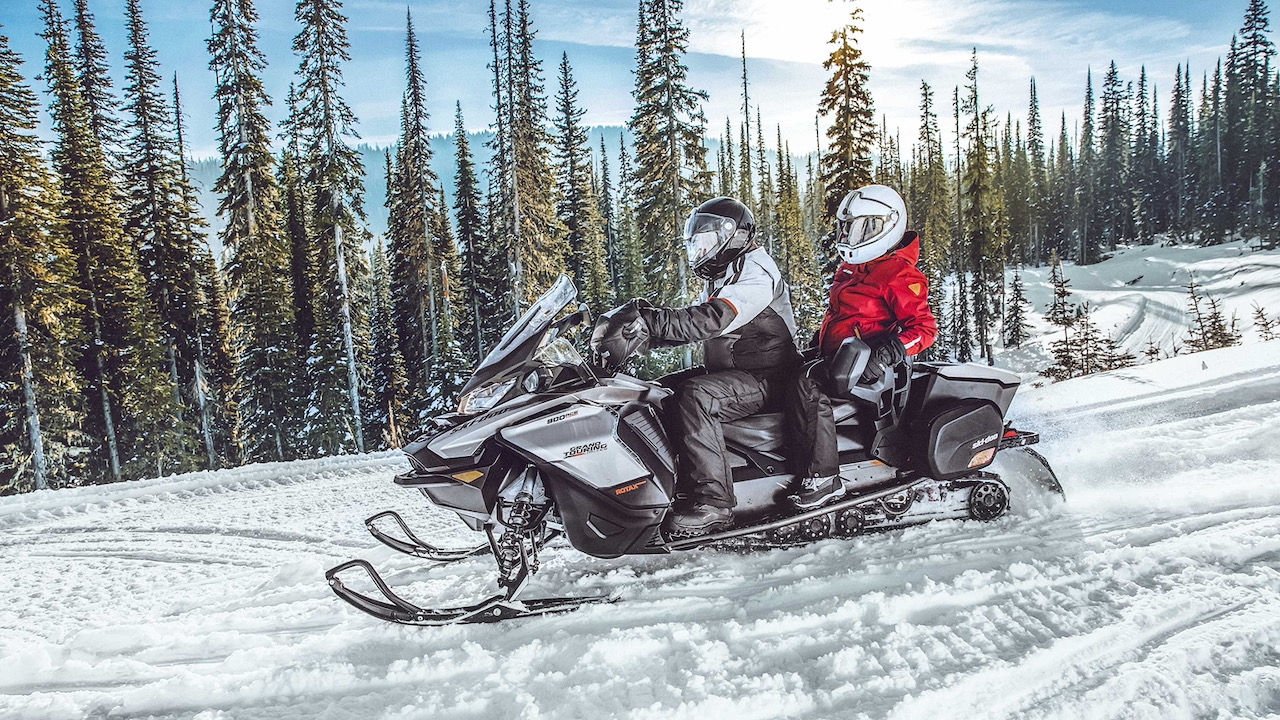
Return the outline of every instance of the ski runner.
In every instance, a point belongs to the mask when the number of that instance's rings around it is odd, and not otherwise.
[[[759,412],[768,402],[781,394],[798,365],[796,329],[788,288],[774,260],[754,239],[755,227],[752,213],[742,202],[723,196],[704,202],[690,214],[683,232],[690,268],[708,282],[704,300],[686,308],[657,307],[634,298],[598,322],[593,350],[607,359],[622,334],[648,336],[648,347],[668,347],[703,341],[705,365],[664,377],[662,384],[674,389],[674,397],[668,403],[669,429],[677,447],[679,471],[677,488],[684,498],[666,517],[663,528],[669,537],[699,535],[732,526],[735,501],[722,424]]]
[[[842,260],[834,275],[829,295],[829,303],[816,340],[818,359],[806,364],[788,390],[786,409],[793,457],[797,458],[801,484],[795,503],[804,510],[836,500],[845,491],[840,477],[836,433],[830,400],[823,390],[827,377],[821,358],[831,358],[848,337],[861,337],[873,352],[861,379],[872,383],[897,364],[931,346],[937,333],[937,322],[929,307],[927,278],[916,268],[920,253],[919,233],[907,229],[908,220],[904,201],[896,191],[884,185],[869,185],[849,193],[842,201],[836,214],[836,249]]]

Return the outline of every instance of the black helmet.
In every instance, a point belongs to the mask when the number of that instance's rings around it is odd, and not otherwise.
[[[742,203],[730,197],[717,197],[703,203],[691,212],[686,222],[683,235],[691,269],[702,278],[711,279],[720,275],[733,260],[751,247],[755,228],[752,212]]]

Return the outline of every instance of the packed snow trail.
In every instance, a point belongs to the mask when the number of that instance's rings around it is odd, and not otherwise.
[[[323,570],[350,557],[370,558],[407,597],[427,604],[492,593],[492,561],[484,557],[436,567],[382,548],[363,530],[362,519],[378,510],[397,507],[423,536],[462,545],[476,540],[459,522],[389,481],[404,465],[395,453],[280,464],[0,499],[0,668],[0,718],[596,718],[947,718],[1276,717],[1280,710],[1280,458],[1280,346],[1280,341],[1210,352],[1036,389],[1024,388],[1011,414],[1019,426],[1044,432],[1043,450],[1062,478],[1070,502],[1047,511],[1024,505],[995,523],[951,522],[752,555],[708,551],[605,561],[554,545],[527,595],[620,593],[619,604],[506,624],[423,629],[382,624],[338,601],[323,582]]]

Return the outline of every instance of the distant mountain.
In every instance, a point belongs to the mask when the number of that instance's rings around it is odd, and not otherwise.
[[[384,234],[389,214],[386,207],[385,148],[361,144],[357,148],[365,169],[365,187],[364,209],[367,219],[366,227],[376,236]],[[217,236],[226,223],[216,215],[219,198],[213,191],[214,184],[221,171],[221,162],[217,157],[193,162],[189,167],[190,174],[197,188],[203,214],[210,224],[209,242],[215,257],[221,257],[221,247]],[[448,201],[452,206],[457,168],[454,134],[432,135],[430,143],[433,157],[431,167],[443,184]],[[618,134],[625,131],[621,126],[595,127],[590,129],[590,145],[597,158],[601,135],[605,136],[610,158],[610,167],[616,181]],[[489,146],[494,134],[488,131],[467,134],[470,148],[481,171],[481,192],[484,193],[485,172],[492,155],[492,150]]]

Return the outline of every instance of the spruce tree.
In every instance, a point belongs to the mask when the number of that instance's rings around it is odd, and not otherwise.
[[[307,212],[311,199],[309,189],[302,177],[301,130],[295,87],[291,82],[287,97],[287,113],[280,136],[284,143],[276,178],[280,194],[283,230],[288,243],[291,300],[296,338],[296,351],[299,357],[307,357],[315,337],[316,255],[307,227]]]
[[[364,450],[361,393],[368,376],[368,321],[366,285],[368,274],[367,258],[362,246],[368,236],[363,227],[363,168],[358,152],[347,143],[347,138],[357,139],[355,114],[339,93],[343,84],[341,64],[350,60],[344,17],[339,0],[299,0],[294,16],[302,27],[293,42],[294,53],[300,55],[299,124],[302,130],[302,176],[313,194],[308,214],[317,271],[315,337],[307,364],[311,389],[307,432],[312,451],[322,455]]]
[[[918,166],[912,174],[911,209],[908,214],[920,236],[921,250],[920,266],[928,281],[930,306],[937,313],[941,311],[944,288],[944,279],[951,264],[951,201],[941,135],[934,106],[934,94],[929,85],[921,81],[921,121],[919,133],[919,155]],[[926,350],[930,357],[945,357],[949,347],[949,330],[943,322],[933,347]]]
[[[470,375],[470,366],[463,352],[457,329],[458,315],[452,290],[457,284],[459,261],[447,211],[435,215],[432,253],[439,282],[440,293],[437,350],[433,357],[428,379],[428,410],[435,414],[449,412],[457,407],[461,389]],[[436,207],[448,208],[443,188],[439,187]]]
[[[392,317],[388,263],[383,245],[379,240],[372,252],[370,282],[370,329],[372,345],[371,358],[370,402],[366,416],[366,436],[376,448],[398,448],[403,442],[402,433],[412,431],[410,423],[411,419],[405,411],[407,407],[404,370],[396,335],[396,327]]]
[[[455,284],[457,295],[455,305],[459,313],[459,341],[470,359],[477,361],[483,357],[485,349],[496,340],[496,320],[503,317],[504,301],[498,289],[506,279],[505,254],[495,247],[494,238],[485,233],[474,161],[470,150],[459,101],[456,106],[455,129],[455,159],[458,170],[455,176],[454,211],[458,229],[458,249],[461,259],[461,276]]]
[[[969,145],[965,164],[963,197],[964,267],[970,274],[970,290],[975,341],[981,357],[991,363],[994,327],[998,318],[999,296],[1003,290],[1003,259],[1008,230],[1004,215],[1003,200],[995,183],[996,178],[988,113],[980,104],[977,81],[978,64],[975,50],[967,77],[969,81],[962,111],[970,115],[964,136]]]
[[[406,398],[416,422],[425,419],[431,393],[429,373],[439,350],[439,260],[433,256],[432,248],[436,241],[437,213],[447,212],[444,207],[437,208],[434,201],[436,177],[430,166],[432,157],[428,135],[424,76],[420,66],[420,57],[412,20],[406,15],[406,87],[401,104],[401,130],[395,157],[395,168],[387,196],[389,215],[387,232],[392,313],[409,391]]]
[[[1019,347],[1030,338],[1029,332],[1030,328],[1026,313],[1030,309],[1030,305],[1025,296],[1025,289],[1020,276],[1019,268],[1015,265],[1010,284],[1010,289],[1006,299],[1004,316],[1002,325],[1003,331],[1003,341],[1006,348],[1015,348]]]
[[[1097,219],[1096,234],[1109,250],[1114,250],[1118,241],[1127,237],[1127,229],[1133,213],[1130,200],[1132,191],[1129,174],[1129,138],[1128,113],[1116,64],[1112,61],[1104,80],[1099,118],[1100,141],[1098,149],[1095,186]]]
[[[1254,312],[1253,316],[1255,329],[1258,333],[1261,340],[1266,341],[1274,340],[1280,336],[1280,321],[1269,317],[1264,309],[1255,301],[1253,305]]]
[[[284,233],[280,195],[274,174],[265,109],[270,103],[259,76],[266,62],[257,45],[256,12],[247,0],[216,0],[211,11],[212,34],[208,45],[217,85],[215,90],[221,173],[213,188],[221,196],[218,213],[226,222],[219,239],[228,256],[225,264],[238,384],[237,403],[241,424],[245,461],[291,460],[305,453],[299,438],[303,418],[302,365],[296,348],[297,334],[293,310],[294,290],[285,269],[290,267],[289,237]]]
[[[190,204],[195,195],[182,175],[179,159],[174,152],[175,134],[173,120],[161,89],[156,56],[150,44],[139,0],[126,1],[129,37],[126,61],[125,109],[131,119],[123,178],[127,204],[124,210],[124,232],[135,248],[161,334],[161,346],[175,404],[185,411],[175,419],[183,446],[177,468],[194,469],[198,455],[199,400],[196,379],[197,350],[202,299],[197,278],[197,243],[203,243],[198,210]],[[212,449],[211,435],[203,454],[208,463]]]
[[[778,126],[779,168],[777,196],[773,203],[777,214],[778,255],[784,260],[782,268],[784,278],[790,290],[790,295],[800,340],[807,341],[819,327],[827,305],[819,273],[819,263],[812,240],[804,231],[798,180],[791,162],[790,153],[786,151],[781,138],[781,130]]]
[[[205,466],[210,469],[232,466],[240,462],[239,417],[234,397],[236,384],[234,357],[230,339],[229,312],[223,277],[208,247],[205,231],[207,224],[202,215],[196,193],[187,171],[184,137],[184,125],[176,72],[173,77],[173,107],[179,194],[180,226],[190,238],[184,244],[194,249],[193,263],[197,297],[195,321],[192,377],[188,393],[197,417],[196,423],[204,446]]]
[[[85,416],[82,380],[75,368],[84,339],[79,319],[84,313],[75,284],[76,264],[68,245],[67,227],[62,223],[62,201],[56,180],[46,166],[36,134],[38,100],[21,75],[21,58],[9,47],[8,38],[0,34],[0,279],[0,399],[0,495],[74,484],[83,476],[77,458],[87,444],[80,431]]]
[[[650,283],[646,295],[660,303],[683,304],[690,299],[693,286],[681,237],[683,224],[691,207],[703,201],[710,188],[710,174],[707,170],[703,142],[705,119],[701,106],[708,94],[688,86],[685,59],[689,33],[680,18],[684,0],[641,0],[636,42],[637,52],[634,92],[636,108],[628,124],[636,143],[632,184],[636,226],[635,249],[645,249],[643,273]]]
[[[85,378],[86,430],[100,445],[88,460],[90,471],[102,472],[96,478],[116,481],[174,471],[185,461],[182,437],[173,421],[178,411],[164,373],[154,312],[146,296],[146,286],[133,251],[123,239],[121,220],[113,204],[114,192],[101,145],[92,132],[88,110],[71,67],[65,24],[54,0],[41,1],[47,47],[45,76],[52,97],[51,114],[57,142],[52,159],[61,181],[65,201],[62,218],[70,232],[70,248],[77,261],[77,283],[84,294],[84,321],[88,342],[81,352],[80,372]]]
[[[577,102],[578,92],[566,52],[560,65],[559,90],[556,99],[555,136],[555,158],[557,165],[557,215],[566,230],[565,240],[572,250],[568,255],[568,265],[580,291],[580,298],[597,313],[608,309],[612,300],[605,253],[604,221],[599,212],[599,201],[590,183],[591,163],[587,132],[580,124],[585,111]]]
[[[1070,295],[1069,282],[1064,276],[1060,260],[1054,251],[1050,257],[1052,298],[1045,319],[1052,324],[1065,328],[1074,324],[1075,320],[1074,306],[1069,301]]]
[[[635,189],[634,177],[626,147],[625,139],[620,132],[619,137],[618,223],[619,279],[615,289],[616,296],[619,300],[644,297],[647,289],[643,266],[643,254],[641,249],[635,209]]]
[[[1040,111],[1035,79],[1030,80],[1030,93],[1028,115],[1026,148],[1029,165],[1030,184],[1028,189],[1030,238],[1030,259],[1038,263],[1044,260],[1043,246],[1044,234],[1047,228],[1046,217],[1048,210],[1049,198],[1045,136]]]
[[[829,41],[832,51],[822,67],[830,73],[819,102],[819,115],[831,118],[826,134],[829,144],[820,161],[820,176],[826,189],[825,202],[825,216],[832,219],[846,193],[871,182],[871,154],[876,132],[873,105],[868,85],[870,66],[863,58],[858,39],[862,32],[862,11],[856,7],[851,14],[849,23],[834,31]],[[825,255],[831,259],[835,256],[832,238],[828,240]]]
[[[616,213],[615,209],[613,187],[604,135],[602,134],[600,140],[599,209],[604,225],[606,265],[610,291],[615,291],[618,285],[620,261],[617,240]]]
[[[117,114],[118,102],[113,93],[107,53],[88,6],[88,0],[73,0],[76,35],[74,70],[79,82],[81,95],[89,115],[89,123],[93,134],[102,146],[109,172],[114,177],[123,161],[124,130]]]
[[[508,68],[511,95],[509,124],[511,136],[512,172],[515,199],[512,252],[517,309],[522,310],[546,291],[565,268],[565,259],[568,252],[563,226],[556,217],[555,200],[555,178],[550,159],[551,139],[546,127],[547,117],[546,101],[540,61],[533,53],[533,43],[536,33],[529,14],[528,0],[517,0],[514,16],[508,1],[506,16],[510,27]]]

